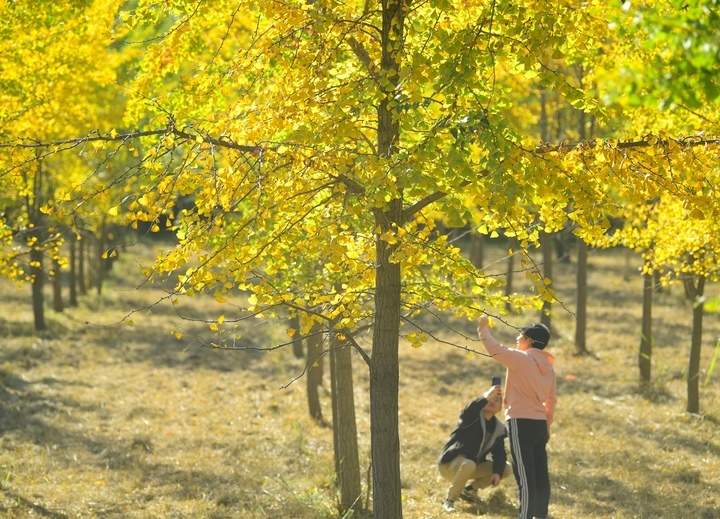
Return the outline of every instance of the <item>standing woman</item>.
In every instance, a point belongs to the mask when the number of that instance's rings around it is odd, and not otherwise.
[[[478,324],[478,333],[488,353],[507,368],[505,399],[506,419],[508,426],[514,473],[519,488],[520,506],[519,519],[547,519],[550,490],[546,444],[549,438],[556,400],[556,379],[553,367],[554,357],[544,350],[548,344],[550,337],[549,329],[543,324],[536,324],[522,329],[516,340],[516,349],[503,346],[491,335],[487,316],[482,316]]]

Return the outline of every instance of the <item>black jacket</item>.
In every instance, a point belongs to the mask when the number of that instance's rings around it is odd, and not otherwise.
[[[476,463],[485,461],[488,453],[492,454],[493,468],[493,473],[500,474],[504,473],[506,461],[506,453],[504,445],[504,440],[507,435],[506,427],[494,415],[489,421],[485,421],[482,410],[488,402],[485,398],[478,398],[469,403],[461,413],[456,429],[452,432],[449,440],[445,445],[437,463],[449,463],[460,454]]]

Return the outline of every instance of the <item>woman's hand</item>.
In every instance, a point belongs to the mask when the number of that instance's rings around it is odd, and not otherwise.
[[[495,474],[495,473],[491,475],[490,479],[490,483],[492,486],[496,486],[500,483],[501,477],[499,474]]]

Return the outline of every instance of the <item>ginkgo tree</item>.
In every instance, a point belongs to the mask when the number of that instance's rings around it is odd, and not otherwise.
[[[596,96],[571,83],[554,67],[564,54],[596,56],[597,40],[610,30],[603,17],[622,8],[591,1],[581,9],[571,2],[420,1],[394,0],[345,2],[301,1],[271,3],[248,0],[207,4],[180,0],[161,3],[140,0],[105,22],[116,34],[115,46],[145,50],[133,59],[133,72],[123,84],[128,102],[121,127],[76,138],[42,136],[31,150],[58,151],[59,147],[94,143],[91,160],[100,164],[112,162],[117,145],[132,146],[137,160],[127,168],[108,168],[107,185],[128,185],[109,205],[132,224],[174,214],[173,204],[180,196],[192,198],[194,207],[180,211],[173,222],[179,244],[157,258],[153,275],[180,271],[177,285],[168,297],[239,289],[248,292],[248,310],[260,315],[280,304],[308,314],[305,326],[330,323],[365,358],[370,372],[373,509],[376,518],[402,518],[398,423],[399,338],[406,323],[408,341],[418,346],[428,336],[412,318],[431,307],[470,319],[506,303],[495,281],[482,275],[435,227],[435,220],[466,223],[474,212],[490,232],[511,228],[524,249],[538,242],[541,232],[561,229],[569,218],[591,238],[605,233],[610,186],[621,185],[638,202],[668,189],[676,189],[687,204],[710,218],[719,214],[712,187],[693,189],[704,169],[684,170],[685,178],[677,182],[662,167],[669,153],[679,162],[691,154],[704,165],[718,159],[709,139],[673,140],[668,135],[637,137],[630,126],[616,141],[537,146],[538,134],[516,127],[509,97],[495,75],[503,69],[506,83],[535,81],[581,110],[597,110]],[[356,335],[364,327],[372,329],[372,348],[367,352]],[[540,273],[531,274],[538,293],[551,298]],[[71,197],[92,197],[92,188],[80,184]],[[212,325],[220,332],[228,320],[223,315]],[[321,258],[323,272],[314,269]]]

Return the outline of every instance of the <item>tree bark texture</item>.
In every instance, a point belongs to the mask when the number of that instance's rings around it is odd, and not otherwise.
[[[399,344],[401,297],[401,269],[399,264],[389,261],[394,247],[379,238],[381,234],[402,223],[403,202],[400,194],[399,198],[392,200],[382,209],[375,212],[376,242],[373,345],[370,366],[371,436],[373,486],[373,514],[375,519],[402,519],[401,486],[399,456],[400,452],[398,418],[399,374],[398,348]],[[400,61],[402,50],[405,12],[407,8],[407,0],[382,0],[381,57],[381,73],[384,79],[383,96],[378,105],[377,149],[380,157],[389,158],[396,153],[400,140],[399,118],[395,99],[400,79]]]

